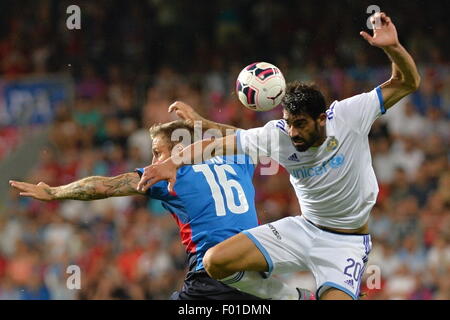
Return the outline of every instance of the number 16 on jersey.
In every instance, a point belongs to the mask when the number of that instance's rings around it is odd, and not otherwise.
[[[209,165],[205,164],[193,165],[193,170],[203,174],[209,186],[215,203],[216,213],[218,216],[222,216],[226,215],[225,201],[229,211],[235,214],[241,214],[247,212],[249,209],[249,205],[242,187],[240,183],[233,179],[228,179],[226,174],[227,172],[235,176],[237,176],[236,172],[232,166],[226,164],[224,165],[214,165],[213,168],[217,176],[215,176]],[[239,204],[236,204],[236,200],[232,189],[235,189],[238,196]],[[221,189],[224,191],[222,195]]]

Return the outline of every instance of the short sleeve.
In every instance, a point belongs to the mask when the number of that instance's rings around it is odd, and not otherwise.
[[[237,146],[238,153],[243,153],[249,155],[252,160],[256,163],[260,157],[272,157],[272,154],[279,142],[279,134],[276,128],[276,120],[267,123],[264,127],[254,128],[246,130],[241,129],[237,130],[236,134]]]
[[[369,92],[364,93],[339,101],[334,102],[326,113],[329,120],[335,118],[343,122],[351,128],[359,133],[367,135],[369,132],[374,121],[379,117],[386,112],[380,87],[378,87]]]
[[[163,180],[156,183],[151,187],[147,190],[146,195],[154,199],[162,200],[166,200],[169,196],[168,188],[168,184],[167,181]],[[142,176],[144,169],[142,168],[137,168],[133,171],[136,172],[141,176]]]

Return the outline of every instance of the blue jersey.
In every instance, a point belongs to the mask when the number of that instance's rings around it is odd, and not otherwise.
[[[152,186],[147,192],[148,196],[161,200],[163,207],[169,211],[175,219],[180,229],[181,239],[189,256],[189,271],[195,271],[203,269],[202,259],[206,251],[211,247],[244,230],[256,227],[258,223],[254,200],[255,192],[252,182],[253,175],[255,167],[248,156],[243,155],[238,156],[216,157],[203,163],[181,167],[177,172],[177,178],[174,188],[176,195],[168,194],[168,181],[161,181]],[[138,173],[142,174],[143,169],[137,169]]]

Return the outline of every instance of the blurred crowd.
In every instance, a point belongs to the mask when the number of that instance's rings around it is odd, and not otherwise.
[[[236,78],[241,68],[254,61],[267,60],[278,65],[288,81],[296,79],[315,82],[325,95],[328,103],[370,90],[389,78],[391,64],[379,49],[372,48],[359,38],[358,31],[365,26],[365,8],[352,6],[361,21],[330,14],[330,19],[321,19],[313,1],[279,3],[275,1],[224,1],[192,6],[183,1],[75,1],[82,7],[82,30],[69,32],[65,27],[67,1],[5,1],[0,4],[0,72],[4,79],[63,73],[74,79],[75,99],[59,106],[50,127],[49,145],[41,152],[39,162],[25,178],[29,183],[43,181],[52,186],[65,184],[90,175],[112,176],[131,171],[151,162],[151,141],[147,130],[152,124],[175,120],[166,110],[175,99],[192,105],[206,118],[244,128],[256,127],[281,116],[280,108],[259,114],[242,108],[233,92]],[[362,289],[368,299],[450,299],[450,75],[448,31],[443,10],[432,6],[423,11],[416,2],[407,2],[411,5],[402,9],[401,4],[389,4],[402,41],[418,62],[422,80],[421,88],[374,123],[370,136],[373,163],[381,192],[370,219],[373,248]],[[167,299],[173,291],[180,288],[186,271],[184,249],[181,245],[176,224],[157,201],[141,196],[106,199],[91,202],[71,201],[44,203],[20,197],[11,189],[7,201],[0,205],[0,299]],[[280,174],[269,176],[255,175],[257,210],[262,223],[297,214],[300,210],[286,173],[282,168]],[[67,289],[67,268],[75,264],[81,269],[81,290]],[[283,276],[289,283],[313,289],[315,285],[309,272]],[[408,25],[408,13],[415,13],[412,27]],[[330,12],[338,10],[336,2],[330,2]],[[306,19],[294,19],[301,12]],[[341,31],[335,35],[336,24]]]

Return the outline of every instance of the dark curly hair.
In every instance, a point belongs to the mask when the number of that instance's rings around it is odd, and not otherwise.
[[[286,88],[286,93],[282,101],[283,108],[291,114],[298,115],[302,113],[306,113],[314,119],[318,118],[320,114],[325,113],[326,109],[326,104],[325,99],[323,95],[317,88],[314,84],[309,85],[298,81],[295,81],[288,84]]]

